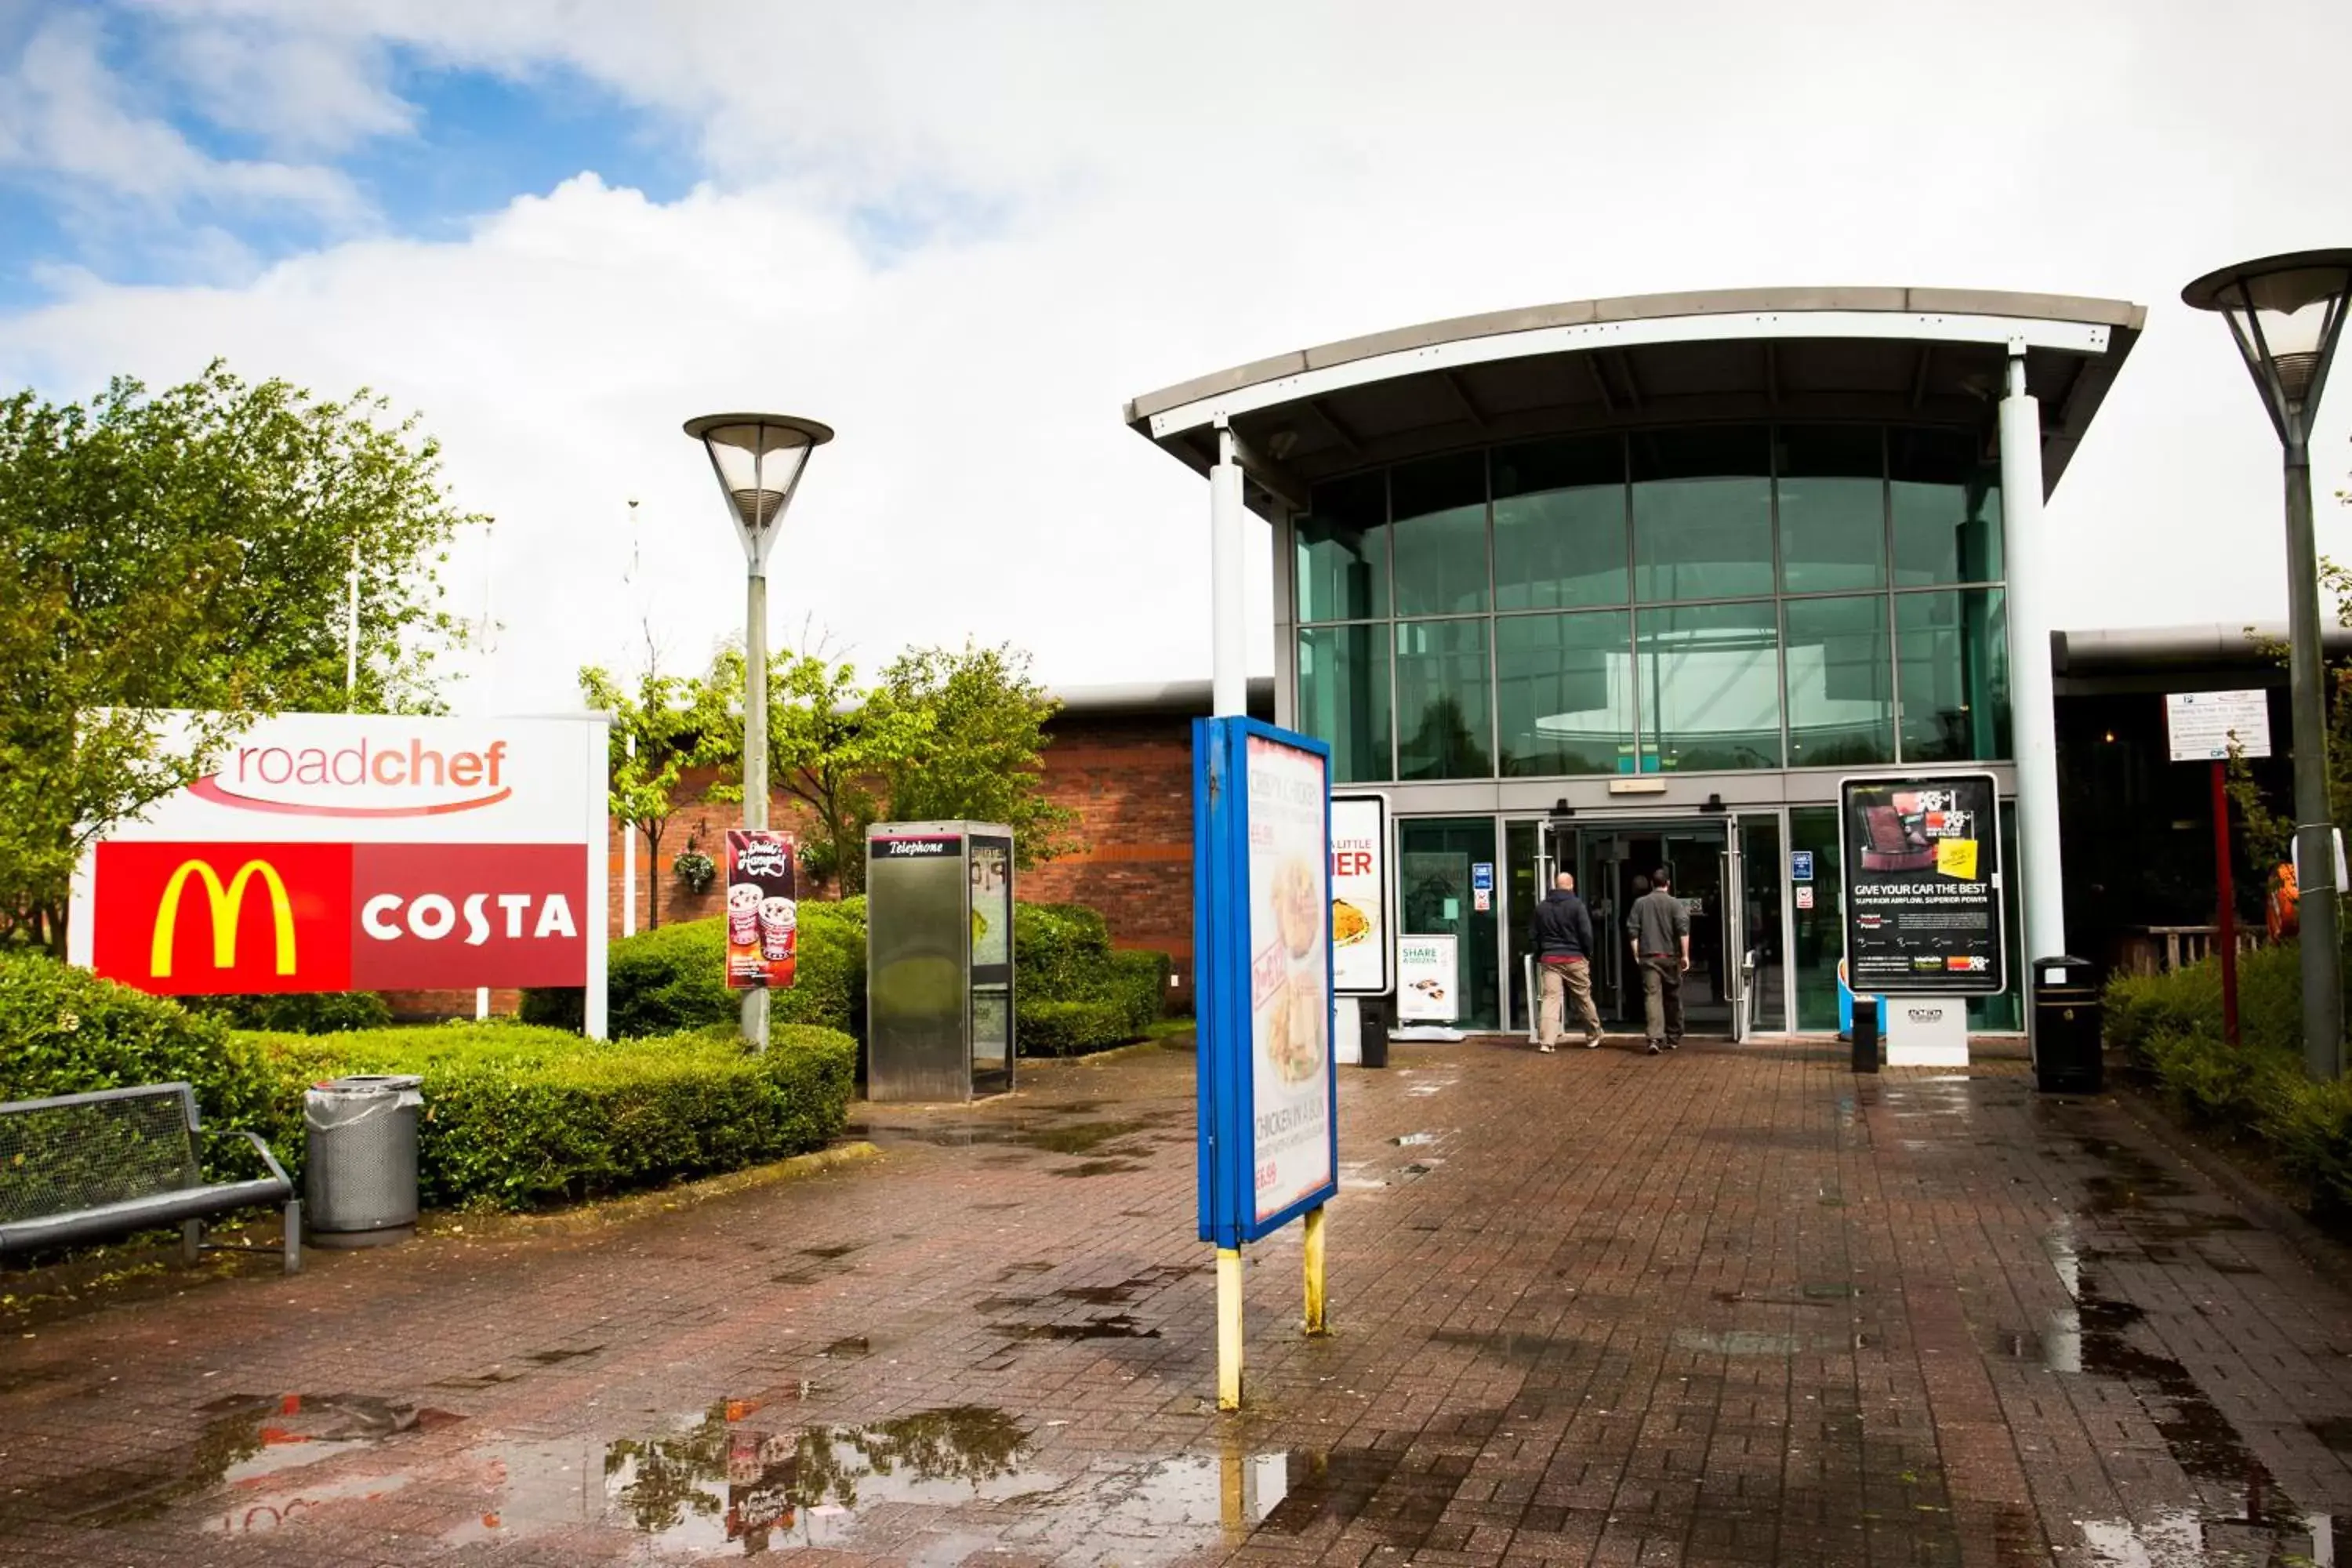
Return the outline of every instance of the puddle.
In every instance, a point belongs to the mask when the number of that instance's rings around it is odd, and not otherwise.
[[[949,1147],[984,1145],[1013,1145],[1024,1149],[1069,1155],[1087,1154],[1108,1143],[1159,1126],[1164,1119],[1104,1120],[1063,1123],[1045,1121],[982,1122],[932,1126],[863,1127],[851,1131],[876,1142],[914,1142]]]
[[[2308,1428],[2326,1447],[2338,1454],[2352,1454],[2352,1416],[2338,1416],[2307,1423]]]
[[[574,1348],[561,1348],[528,1352],[525,1359],[542,1366],[550,1366],[594,1355],[602,1352],[606,1347],[601,1344]]]
[[[2275,1518],[2169,1510],[2142,1524],[2125,1520],[2076,1521],[2087,1555],[2073,1559],[2105,1568],[2264,1568],[2273,1564],[2301,1564],[2307,1568],[2334,1568],[2352,1563],[2352,1553],[2338,1556],[2343,1547],[2352,1547],[2352,1531],[2344,1517],[2321,1514]]]
[[[837,1244],[828,1246],[803,1247],[799,1249],[802,1256],[823,1260],[833,1260],[844,1258],[861,1249],[862,1244]]]
[[[1438,1140],[1436,1134],[1424,1131],[1416,1131],[1392,1138],[1388,1142],[1398,1146],[1410,1147],[1435,1143]]]
[[[1411,1550],[1425,1540],[1451,1497],[1455,1481],[1398,1474],[1400,1455],[1377,1450],[1072,1457],[1049,1464],[1019,1420],[992,1406],[949,1406],[859,1426],[774,1427],[717,1406],[671,1430],[600,1446],[592,1440],[493,1445],[468,1458],[486,1482],[483,1512],[442,1537],[450,1546],[518,1540],[597,1526],[632,1531],[666,1554],[761,1554],[803,1547],[885,1553],[940,1568],[1007,1553],[1017,1559],[1156,1568],[1259,1532],[1304,1535],[1324,1521],[1364,1521],[1374,1541]],[[869,1519],[885,1533],[865,1538]]]
[[[992,1324],[992,1331],[1011,1340],[1090,1341],[1118,1339],[1160,1339],[1160,1330],[1144,1327],[1129,1315],[1122,1313],[1089,1320],[1085,1323]]]
[[[480,1391],[516,1381],[524,1374],[520,1372],[511,1372],[494,1366],[489,1371],[478,1374],[456,1376],[433,1382],[430,1387],[457,1391]]]
[[[37,1497],[0,1498],[0,1521],[20,1518],[111,1526],[147,1521],[176,1503],[226,1488],[224,1520],[208,1523],[206,1529],[243,1529],[237,1521],[249,1511],[256,1528],[268,1528],[304,1503],[300,1495],[260,1493],[270,1479],[347,1453],[365,1451],[409,1432],[436,1430],[463,1421],[463,1415],[410,1403],[353,1394],[262,1395],[233,1393],[205,1404],[195,1413],[208,1418],[194,1440],[148,1465],[89,1471],[50,1482]],[[376,1490],[405,1481],[379,1477]]]
[[[1074,1165],[1056,1167],[1050,1173],[1056,1176],[1077,1178],[1086,1178],[1132,1173],[1145,1169],[1143,1165],[1129,1161],[1118,1159],[1103,1159],[1083,1162]]]
[[[1675,1349],[1732,1357],[1753,1356],[1792,1356],[1811,1348],[1836,1350],[1850,1348],[1851,1341],[1844,1338],[1808,1338],[1797,1335],[1741,1331],[1712,1331],[1685,1328],[1675,1331],[1672,1341]]]
[[[838,1339],[824,1347],[819,1354],[831,1359],[852,1359],[864,1357],[872,1353],[868,1336],[856,1335]]]

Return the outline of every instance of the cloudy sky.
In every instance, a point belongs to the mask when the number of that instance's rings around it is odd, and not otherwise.
[[[1206,486],[1119,424],[1122,399],[1192,374],[1310,343],[1455,313],[1620,293],[1792,283],[1939,284],[2123,297],[2150,307],[2148,330],[2050,509],[2066,626],[2283,617],[2276,444],[2220,325],[2177,304],[2185,279],[2242,256],[2352,241],[2352,95],[2341,90],[2352,5],[2263,0],[2260,22],[2218,0],[1988,0],[1909,5],[1285,3],[1150,7],[1090,0],[809,5],[626,0],[0,0],[0,383],[80,397],[118,372],[168,383],[215,357],[334,394],[369,384],[426,416],[462,503],[498,520],[449,569],[458,607],[476,610],[490,580],[502,630],[486,700],[518,710],[566,703],[578,664],[642,660],[641,622],[680,668],[740,622],[740,558],[684,417],[747,405],[825,418],[841,432],[809,472],[778,557],[775,622],[786,641],[814,626],[871,667],[909,641],[1016,640],[1056,685],[1206,677]],[[2321,421],[2321,549],[2352,558],[2352,512],[2328,500],[2352,468],[2350,382]]]

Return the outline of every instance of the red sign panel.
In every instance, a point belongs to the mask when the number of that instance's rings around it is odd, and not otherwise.
[[[583,984],[587,973],[590,854],[583,846],[109,842],[96,848],[92,967],[101,975],[151,993],[174,994]]]

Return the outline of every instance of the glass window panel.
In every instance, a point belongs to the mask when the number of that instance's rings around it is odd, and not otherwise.
[[[1797,1026],[1801,1030],[1835,1031],[1840,1024],[1840,968],[1843,955],[1842,891],[1843,887],[1838,807],[1791,807],[1789,814],[1790,849],[1813,854],[1812,906],[1799,902],[1793,912],[1795,947],[1789,963],[1797,1000]]]
[[[1630,442],[1636,600],[1650,602],[1770,594],[1774,584],[1769,430],[1762,426],[1725,426],[1636,434]]]
[[[1889,453],[1895,585],[1918,586],[2001,580],[2001,517],[1997,461],[1987,458],[1978,438],[1964,431],[1922,429],[1891,431]]]
[[[1297,640],[1297,722],[1303,731],[1328,742],[1333,748],[1332,769],[1335,781],[1344,783],[1381,782],[1391,778],[1388,626],[1359,626],[1302,628]]]
[[[1791,594],[1878,588],[1885,583],[1885,531],[1883,436],[1876,426],[1782,426],[1778,433],[1776,487],[1783,589]]]
[[[1853,765],[1888,763],[1894,759],[1893,668],[1887,601],[1883,594],[1864,596],[1789,600],[1783,604],[1789,753],[1790,766]]]
[[[1486,619],[1398,623],[1395,627],[1398,754],[1399,779],[1492,777]]]
[[[1456,938],[1455,1021],[1467,1029],[1494,1029],[1501,1024],[1499,911],[1490,897],[1485,909],[1478,908],[1473,868],[1482,861],[1491,867],[1496,856],[1496,821],[1490,816],[1400,819],[1396,826],[1400,931],[1418,935],[1452,935]]]
[[[1516,776],[1612,773],[1631,771],[1633,736],[1633,666],[1630,617],[1622,610],[1577,614],[1504,616],[1494,623],[1502,774]]]
[[[1386,475],[1377,472],[1315,487],[1311,511],[1295,521],[1295,598],[1298,621],[1307,622],[1356,619],[1389,616]]]
[[[1895,597],[1902,754],[1905,763],[2008,760],[2011,757],[2011,707],[2003,592],[1998,588],[1901,594]]]
[[[1391,474],[1396,614],[1406,615],[1474,613],[1486,609],[1488,600],[1485,455],[1473,453],[1397,466]]]
[[[1495,588],[1498,609],[1564,608],[1595,605],[1623,605],[1628,597],[1627,517],[1622,440],[1612,437],[1560,440],[1499,448],[1493,454]]]
[[[1778,618],[1775,603],[1769,601],[1640,610],[1637,614],[1637,693],[1643,715],[1643,771],[1689,772],[1779,767],[1781,754]]]

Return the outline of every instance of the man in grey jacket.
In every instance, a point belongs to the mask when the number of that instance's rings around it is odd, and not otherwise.
[[[1648,1055],[1677,1047],[1685,1030],[1680,988],[1683,975],[1690,967],[1690,923],[1687,909],[1672,893],[1670,870],[1661,867],[1651,879],[1653,889],[1633,903],[1626,924],[1633,957],[1643,974]]]

